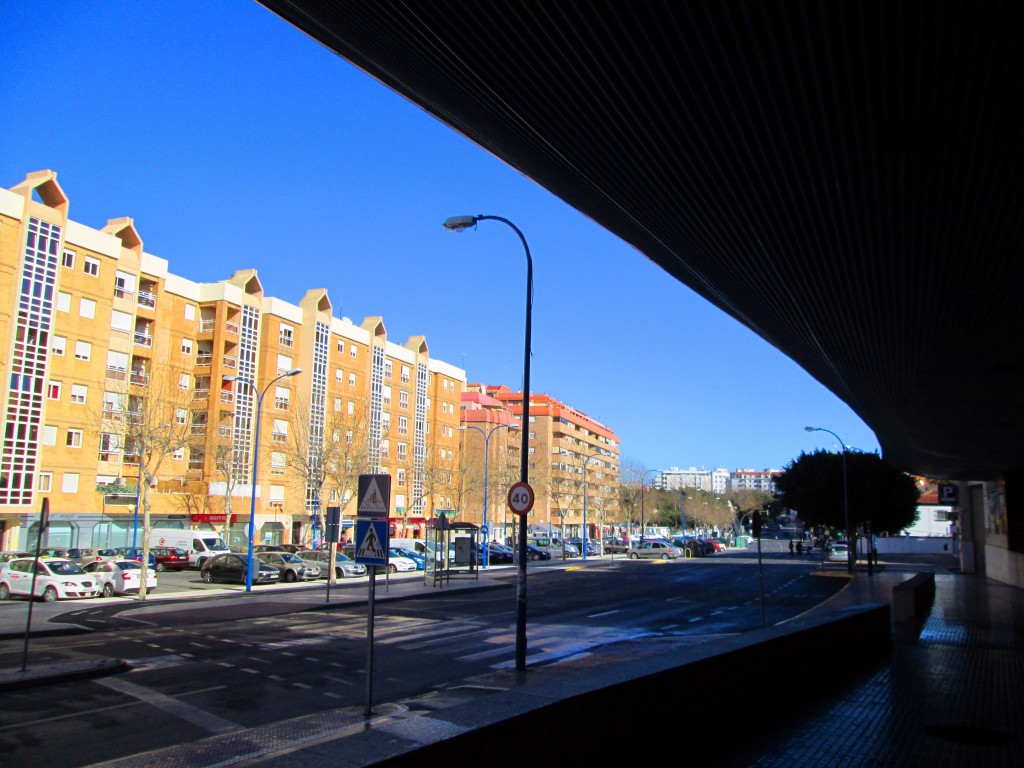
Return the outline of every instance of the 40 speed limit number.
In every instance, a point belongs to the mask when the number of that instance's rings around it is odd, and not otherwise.
[[[532,508],[534,504],[535,498],[534,492],[531,486],[525,482],[519,482],[512,485],[508,493],[508,506],[515,514],[526,515]]]

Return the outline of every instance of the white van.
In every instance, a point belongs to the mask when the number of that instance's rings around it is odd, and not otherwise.
[[[214,555],[230,550],[219,535],[211,531],[196,531],[177,529],[170,529],[152,528],[150,538],[150,547],[169,547],[187,550],[189,554],[189,566],[197,568],[201,568],[204,562]]]
[[[425,553],[426,546],[424,539],[391,538],[388,545],[393,548],[400,548],[407,549],[422,555]]]

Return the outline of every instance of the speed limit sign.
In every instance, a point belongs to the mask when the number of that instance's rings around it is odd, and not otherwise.
[[[510,487],[508,494],[508,505],[515,514],[526,515],[532,508],[534,504],[535,498],[534,492],[531,486],[526,482],[518,482]]]

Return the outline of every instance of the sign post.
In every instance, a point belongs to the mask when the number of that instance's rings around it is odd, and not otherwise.
[[[391,494],[391,476],[385,474],[359,475],[358,484],[356,531],[355,546],[355,561],[367,565],[369,575],[365,707],[364,714],[367,718],[372,715],[373,646],[375,604],[375,579],[377,566],[386,566],[389,540],[388,522]]]
[[[21,671],[25,673],[27,665],[27,659],[33,607],[35,600],[35,589],[38,570],[42,539],[48,527],[50,514],[49,509],[49,497],[43,497],[41,505],[36,551],[33,566],[33,572],[28,604],[27,621],[24,641],[23,656]]]
[[[757,541],[760,600],[761,608],[762,627],[766,626],[763,574],[762,554],[761,545],[762,521],[761,511],[755,510],[752,516],[752,532]]]

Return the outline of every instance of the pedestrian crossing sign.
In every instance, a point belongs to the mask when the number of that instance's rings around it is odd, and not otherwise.
[[[356,562],[366,565],[374,565],[383,566],[387,565],[388,533],[388,526],[386,521],[357,519],[356,524],[355,555]]]
[[[387,519],[389,513],[390,505],[391,477],[385,474],[360,475],[358,481],[357,516],[376,519]]]

